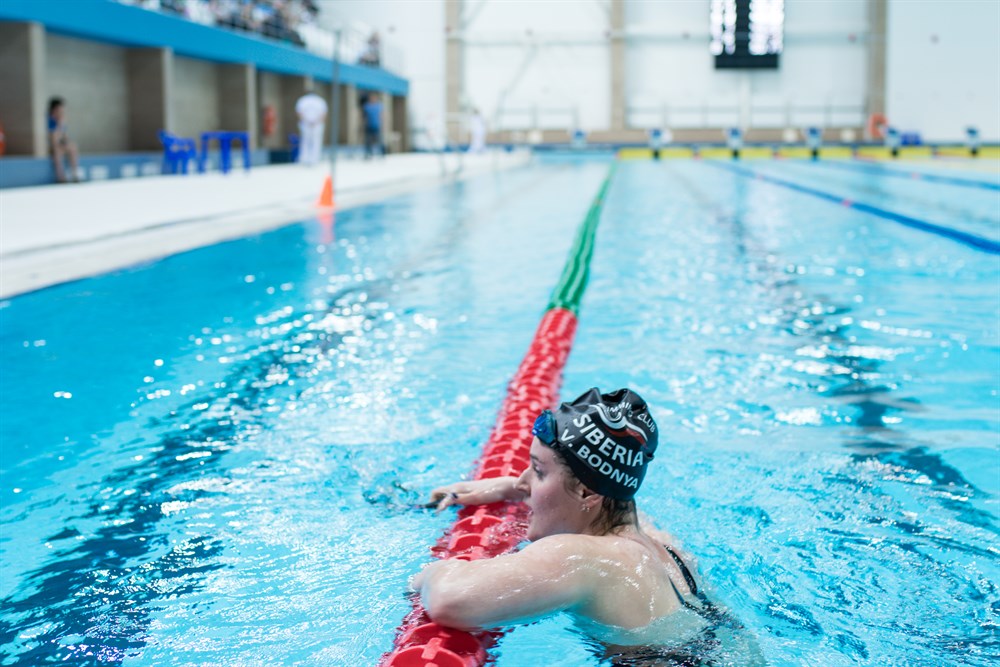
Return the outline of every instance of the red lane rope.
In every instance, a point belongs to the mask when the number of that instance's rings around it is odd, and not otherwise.
[[[528,465],[533,421],[541,411],[555,406],[563,371],[571,348],[578,320],[572,311],[562,308],[552,308],[545,313],[529,348],[509,386],[492,432],[477,466],[474,479],[483,479],[521,474]],[[471,633],[442,626],[432,622],[417,600],[414,608],[403,620],[391,651],[382,657],[380,667],[480,667],[486,662],[489,651],[503,632],[487,631]],[[435,558],[473,560],[492,557],[512,551],[525,539],[527,524],[527,507],[522,503],[503,503],[465,507],[458,511],[458,519],[431,550]]]

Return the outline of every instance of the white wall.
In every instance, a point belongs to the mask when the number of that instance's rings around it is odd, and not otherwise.
[[[920,132],[925,141],[956,141],[964,139],[965,126],[977,126],[984,141],[1000,141],[1000,3],[995,0],[954,0],[931,2],[916,2],[912,0],[888,0],[887,73],[887,118],[891,124],[904,131],[915,130]]]
[[[868,69],[868,0],[786,0],[785,48],[778,71],[715,71],[708,49],[708,0],[626,0],[626,98],[631,126],[660,125],[666,104],[671,126],[730,126],[748,118],[751,126],[783,127],[787,119],[796,127],[819,124],[863,125]],[[571,114],[545,110],[574,109],[584,129],[605,129],[610,123],[609,51],[607,1],[591,0],[466,0],[466,60],[464,83],[468,105],[478,106],[489,121],[495,121],[502,98],[505,109],[539,109],[539,123],[549,127],[569,127]],[[888,0],[886,102],[889,121],[904,130],[917,129],[929,140],[961,140],[966,125],[977,125],[986,140],[1000,140],[1000,3],[996,0]],[[445,12],[442,0],[320,0],[325,15],[366,22],[404,51],[411,88],[410,111],[412,127],[432,127],[441,137],[445,112]],[[526,126],[529,114],[503,120],[508,127]]]
[[[868,0],[814,0],[788,3],[786,11],[785,50],[778,70],[742,71],[716,70],[708,48],[709,10],[708,0],[672,0],[668,2],[625,1],[627,125],[634,127],[654,127],[666,121],[673,127],[730,126],[780,127],[819,124],[863,124],[866,92]],[[540,109],[572,108],[584,129],[606,129],[610,123],[609,77],[610,69],[610,17],[605,5],[596,1],[540,0],[508,0],[484,5],[466,31],[465,91],[471,104],[481,106],[488,117],[496,120],[499,108]],[[567,114],[540,113],[541,127],[570,127]],[[512,118],[504,112],[503,127],[526,127],[531,117]]]
[[[602,3],[528,0],[506,0],[484,4],[465,28],[465,68],[464,87],[467,104],[480,109],[491,124],[511,129],[534,127],[532,118],[537,113],[539,127],[605,129],[610,125],[610,69],[608,39],[609,15]],[[475,4],[466,2],[466,12]]]
[[[866,0],[815,0],[786,3],[784,47],[777,70],[716,70],[709,49],[708,3],[704,0],[675,0],[671,2],[626,2],[626,31],[630,36],[626,53],[628,123],[633,126],[646,127],[662,124],[664,106],[670,127],[736,126],[779,127],[818,124],[860,124],[864,113],[867,53],[864,39],[868,24]]]
[[[443,0],[320,0],[320,24],[328,30],[338,26],[350,26],[358,22],[365,24],[378,32],[382,43],[387,49],[400,51],[405,58],[405,70],[398,73],[410,82],[408,107],[410,126],[416,133],[417,147],[424,145],[423,132],[429,128],[439,140],[444,136],[445,108],[445,12]]]

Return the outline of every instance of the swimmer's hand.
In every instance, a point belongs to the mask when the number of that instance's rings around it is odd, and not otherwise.
[[[524,499],[525,493],[516,487],[518,477],[498,477],[488,479],[459,482],[437,488],[431,491],[431,502],[427,505],[435,507],[438,512],[452,505],[478,505],[504,501],[519,501]]]

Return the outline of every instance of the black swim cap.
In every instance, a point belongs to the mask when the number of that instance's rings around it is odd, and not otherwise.
[[[647,464],[653,457],[657,446],[658,434],[657,428],[644,400],[630,389],[621,389],[603,395],[598,388],[592,388],[573,401],[562,403],[553,413],[555,432],[554,448],[565,450],[568,465],[581,482],[600,495],[622,500],[632,499],[644,479]]]

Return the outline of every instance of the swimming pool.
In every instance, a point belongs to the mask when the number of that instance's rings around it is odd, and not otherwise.
[[[410,606],[404,586],[451,519],[411,508],[431,487],[469,473],[558,277],[574,234],[608,170],[607,160],[555,160],[339,213],[333,226],[315,220],[5,301],[0,309],[0,364],[3,368],[0,651],[4,663],[247,664],[375,664]],[[607,196],[562,395],[631,384],[651,402],[663,433],[661,451],[639,496],[640,504],[698,555],[704,579],[755,633],[772,665],[992,664],[998,658],[998,554],[1000,255],[810,194],[809,190],[1000,242],[1000,191],[996,174],[921,167],[921,173],[976,180],[982,187],[895,175],[902,166],[777,161],[740,163],[622,162]],[[496,652],[498,665],[598,665],[585,642],[557,618],[509,632]]]

